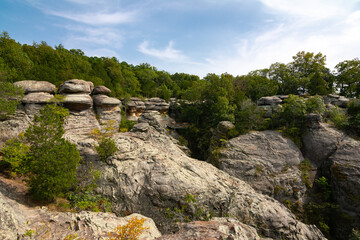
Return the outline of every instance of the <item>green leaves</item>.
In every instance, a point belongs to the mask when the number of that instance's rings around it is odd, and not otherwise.
[[[52,200],[59,196],[65,194],[76,180],[76,169],[80,159],[80,155],[75,145],[62,138],[64,131],[62,126],[64,118],[69,114],[67,110],[60,107],[54,104],[48,104],[41,110],[39,116],[35,115],[34,122],[27,130],[25,134],[26,141],[30,144],[30,149],[24,162],[24,168],[26,172],[30,174],[30,178],[28,182],[30,187],[30,191],[36,199],[45,201]]]

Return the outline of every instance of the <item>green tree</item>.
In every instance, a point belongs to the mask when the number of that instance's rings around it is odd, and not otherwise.
[[[68,191],[76,179],[76,171],[77,165],[80,159],[80,155],[75,145],[61,137],[64,133],[63,126],[63,122],[65,118],[69,113],[67,109],[60,107],[55,104],[47,104],[40,112],[40,116],[35,115],[33,124],[25,131],[26,140],[30,145],[30,149],[24,164],[24,171],[30,173],[29,183],[30,191],[37,200],[52,200]]]
[[[349,97],[358,97],[360,94],[360,59],[356,58],[352,60],[347,60],[339,63],[335,67],[337,71],[336,75],[336,79],[337,87],[340,88],[340,94]]]
[[[0,120],[3,120],[7,118],[16,111],[17,107],[17,105],[22,98],[25,91],[21,88],[16,86],[9,82],[1,81],[0,82]]]

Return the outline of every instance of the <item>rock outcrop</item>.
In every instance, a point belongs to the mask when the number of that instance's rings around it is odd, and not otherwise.
[[[252,240],[265,239],[260,237],[255,228],[242,223],[232,218],[215,218],[210,221],[196,221],[188,223],[182,225],[180,231],[174,234],[164,235],[155,240],[185,240],[198,239],[215,240],[222,239],[245,240]]]
[[[138,214],[133,214],[123,218],[117,217],[112,213],[104,213],[86,212],[74,213],[54,212],[49,210],[45,207],[28,207],[4,196],[0,191],[0,238],[4,240],[12,240],[17,239],[22,240],[29,239],[28,235],[31,233],[32,239],[64,239],[72,235],[79,238],[91,240],[100,239],[104,239],[108,236],[107,232],[113,232],[117,225],[124,225],[133,217],[140,219],[144,218],[145,220],[143,227],[148,228],[139,238],[143,240],[154,239],[161,236],[152,219],[146,217]]]
[[[120,123],[121,121],[121,101],[115,98],[112,98],[107,96],[103,94],[97,94],[93,96],[93,99],[96,113],[98,116],[99,123],[102,125],[106,125],[107,122],[112,121],[114,126],[117,132]]]
[[[218,161],[219,168],[233,176],[243,180],[250,184],[253,188],[262,193],[276,198],[281,201],[288,199],[293,200],[300,200],[305,193],[306,187],[302,180],[301,173],[298,166],[303,159],[302,153],[292,141],[282,136],[281,133],[273,131],[264,131],[262,132],[252,132],[229,140],[219,152]]]
[[[37,92],[43,92],[53,94],[55,93],[56,88],[54,84],[45,81],[27,80],[22,80],[24,81],[19,81],[14,83],[15,86],[22,87],[24,90],[25,94]]]
[[[325,123],[309,124],[303,139],[303,143],[306,156],[314,164],[318,167],[318,176],[325,176],[329,181],[331,188],[332,198],[338,206],[334,211],[332,216],[334,225],[332,229],[337,239],[346,239],[352,228],[360,228],[360,142],[349,137]]]
[[[74,79],[66,81],[64,83],[59,86],[58,93],[61,94],[89,94],[93,91],[94,87],[93,83],[92,82],[78,79]]]
[[[216,216],[224,216],[228,214],[238,217],[244,223],[255,227],[262,236],[272,237],[276,239],[283,237],[287,239],[325,239],[316,227],[306,225],[298,221],[294,215],[285,207],[274,199],[258,193],[246,183],[239,179],[235,178],[207,163],[193,159],[187,156],[174,144],[168,135],[162,134],[151,127],[147,132],[139,132],[118,134],[114,137],[118,150],[112,158],[108,159],[108,165],[100,164],[100,168],[102,172],[102,180],[97,191],[113,200],[113,208],[117,213],[132,212],[137,212],[152,218],[163,231],[169,231],[169,220],[164,217],[166,208],[180,207],[184,202],[185,195],[190,194],[196,196],[198,205],[206,211],[212,210]]]

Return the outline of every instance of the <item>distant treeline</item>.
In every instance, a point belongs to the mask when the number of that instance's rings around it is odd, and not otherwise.
[[[339,89],[341,95],[349,97],[357,97],[360,93],[360,63],[359,59],[343,61],[336,66],[334,73],[325,67],[326,56],[320,53],[299,52],[293,57],[293,61],[287,64],[275,63],[268,68],[254,71],[242,76],[236,76],[226,73],[219,75],[209,74],[202,79],[195,75],[183,73],[170,74],[146,63],[140,64],[135,66],[115,58],[97,57],[87,57],[81,49],[66,49],[60,44],[53,48],[45,42],[37,43],[30,45],[17,43],[5,30],[0,37],[0,80],[12,82],[27,79],[48,81],[58,86],[64,81],[75,78],[91,81],[96,85],[104,85],[110,89],[114,97],[122,98],[127,96],[160,97],[167,99],[171,97],[187,99],[192,101],[205,99],[213,90],[218,92],[212,97],[219,95],[232,103],[236,99],[246,97],[254,101],[263,96],[279,94],[291,94],[306,93],[323,95],[334,92],[334,88]]]

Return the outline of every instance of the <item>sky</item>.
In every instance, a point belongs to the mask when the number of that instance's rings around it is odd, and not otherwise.
[[[325,54],[327,67],[333,70],[336,64],[342,61],[354,59],[360,56],[360,0],[0,0],[0,31],[7,31],[13,39],[23,44],[45,41],[50,47],[61,44],[68,49],[82,49],[87,56],[112,57],[135,65],[147,62],[159,70],[164,70],[170,73],[182,72],[204,76],[208,73],[242,75],[254,70],[267,68],[274,62],[289,63],[298,51],[304,51]]]

